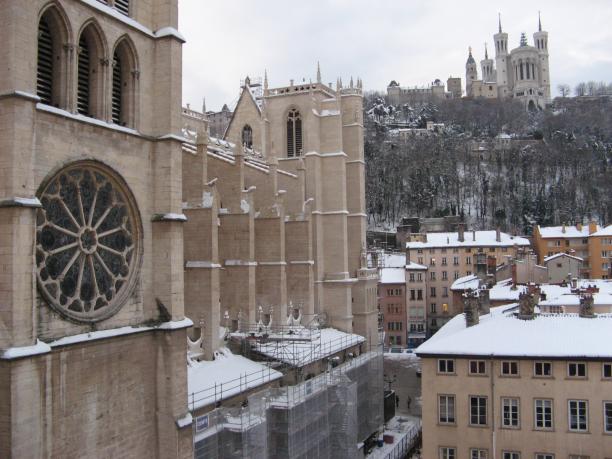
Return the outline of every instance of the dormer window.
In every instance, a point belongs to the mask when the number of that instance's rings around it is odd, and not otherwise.
[[[302,156],[302,141],[303,137],[302,132],[302,122],[300,113],[297,109],[293,109],[288,112],[286,127],[287,129],[287,157],[293,157]]]

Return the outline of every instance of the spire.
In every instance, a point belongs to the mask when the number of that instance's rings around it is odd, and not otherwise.
[[[205,114],[206,114],[206,106],[205,97],[203,97],[202,108],[202,113]]]
[[[350,88],[353,88],[354,86],[353,78],[351,75],[350,82]]]
[[[538,11],[538,29],[540,33],[542,31],[541,16],[540,11]]]
[[[485,60],[488,60],[488,55],[487,44],[486,42],[484,43],[485,49]]]
[[[318,60],[317,65],[317,83],[321,84],[321,77],[320,64]]]
[[[502,33],[501,16],[501,13],[498,13],[498,25],[499,33]]]
[[[267,69],[265,69],[264,72],[264,89],[268,89],[268,82]]]
[[[472,49],[470,45],[469,50],[469,54],[466,65],[467,64],[471,64],[475,63],[475,61],[472,55]]]

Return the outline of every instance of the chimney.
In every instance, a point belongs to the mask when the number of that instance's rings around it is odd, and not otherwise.
[[[470,327],[479,323],[478,302],[477,293],[473,291],[468,291],[463,295],[464,311],[466,323],[466,327]]]
[[[464,242],[464,229],[465,231],[464,223],[459,223],[458,226],[458,241],[460,242]]]
[[[473,235],[473,240],[475,243],[476,239],[476,230],[474,230],[472,231]]]
[[[406,263],[407,265],[411,263],[410,254],[410,248],[406,248]]]
[[[533,320],[535,316],[535,312],[534,310],[535,304],[533,296],[526,292],[519,295],[519,309],[518,318],[522,320]]]
[[[561,232],[562,230],[562,233],[565,233],[566,232],[566,228],[564,223],[562,226]]]
[[[580,305],[579,316],[583,318],[595,318],[596,316],[594,312],[594,299],[592,294],[586,293],[581,296],[580,301]]]
[[[571,286],[572,289],[577,289],[577,283],[578,279],[576,277],[572,277],[574,278],[571,278]],[[570,272],[570,277],[571,277],[571,273]]]
[[[589,236],[597,231],[597,224],[595,221],[591,221],[590,223],[589,221]]]
[[[480,290],[480,291],[478,299],[479,305],[479,309],[482,314],[489,314],[490,312],[490,293],[487,287]]]
[[[582,231],[583,228],[582,223],[578,223],[577,222],[576,227],[578,231]]]
[[[501,242],[501,234],[500,229],[498,226],[496,229],[496,242]]]
[[[517,284],[517,270],[516,261],[514,260],[511,261],[511,266],[512,282],[513,286],[516,286]]]

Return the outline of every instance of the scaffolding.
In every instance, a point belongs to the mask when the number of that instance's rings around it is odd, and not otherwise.
[[[379,345],[375,350],[361,354],[326,372],[295,385],[262,390],[248,398],[248,406],[238,409],[218,408],[203,416],[197,417],[194,426],[195,458],[229,459],[248,458],[259,459],[281,457],[290,459],[317,458],[349,459],[358,456],[357,444],[379,430],[383,423],[383,404],[382,355]]]

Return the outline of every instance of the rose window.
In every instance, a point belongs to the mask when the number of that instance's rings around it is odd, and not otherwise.
[[[134,282],[140,254],[140,221],[131,195],[123,183],[118,181],[108,169],[97,164],[88,162],[76,164],[64,169],[49,180],[40,194],[41,207],[37,214],[36,247],[36,258],[39,289],[51,306],[63,315],[75,320],[90,322],[107,318],[120,308],[131,292]]]

